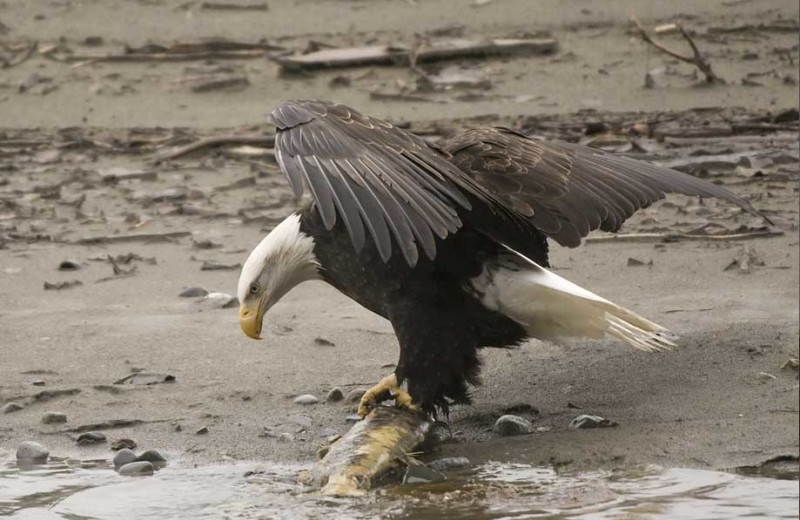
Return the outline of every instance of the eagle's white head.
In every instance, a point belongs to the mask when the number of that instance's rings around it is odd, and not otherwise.
[[[295,213],[284,220],[267,235],[251,253],[243,266],[238,285],[238,296],[240,304],[240,325],[244,333],[251,338],[260,339],[263,316],[288,291],[301,282],[319,278],[319,263],[314,254],[314,239],[300,230],[300,215]]]

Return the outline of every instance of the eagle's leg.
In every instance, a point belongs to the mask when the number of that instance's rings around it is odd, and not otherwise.
[[[399,387],[396,375],[393,373],[383,378],[378,384],[365,392],[359,404],[357,414],[363,418],[373,410],[377,404],[393,396],[397,407],[416,411],[420,408],[413,403],[411,395],[406,391]]]

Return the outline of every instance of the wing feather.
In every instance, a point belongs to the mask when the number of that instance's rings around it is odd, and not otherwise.
[[[330,231],[341,219],[357,251],[363,247],[366,238],[364,227],[368,230],[383,260],[388,262],[395,241],[408,264],[413,267],[419,259],[418,246],[428,259],[436,258],[436,239],[444,239],[463,225],[461,212],[469,211],[474,203],[483,204],[504,221],[519,219],[520,225],[535,229],[511,208],[499,202],[491,193],[449,161],[449,155],[425,141],[386,122],[364,116],[347,107],[328,102],[307,100],[285,102],[275,109],[267,119],[278,128],[275,144],[277,161],[296,195],[302,195],[304,187],[308,187],[326,228]]]
[[[683,173],[641,161],[566,142],[540,140],[503,128],[480,128],[465,132],[445,142],[441,147],[452,156],[451,161],[509,206],[524,208],[526,204],[533,212],[529,219],[537,228],[563,245],[575,248],[591,230],[617,231],[625,220],[635,212],[672,193],[724,199],[770,222],[744,199],[721,187]]]

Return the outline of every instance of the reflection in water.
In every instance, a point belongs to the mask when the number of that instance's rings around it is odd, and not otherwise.
[[[386,487],[363,499],[338,499],[321,497],[294,481],[302,466],[242,464],[189,469],[165,468],[152,477],[121,478],[103,462],[69,460],[32,468],[18,468],[10,463],[0,470],[0,514],[16,519],[72,520],[159,519],[220,519],[294,518],[345,519],[373,518],[435,520],[451,518],[479,520],[500,519],[557,519],[610,520],[798,518],[798,483],[791,480],[778,480],[711,471],[654,468],[560,474],[549,469],[521,465],[492,463],[456,474],[443,483]]]

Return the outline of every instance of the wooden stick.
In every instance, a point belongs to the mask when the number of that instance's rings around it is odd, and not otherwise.
[[[166,240],[190,236],[192,232],[186,231],[176,231],[178,232],[154,233],[146,233],[126,235],[115,235],[91,237],[86,237],[74,240],[65,240],[64,243],[79,245],[91,245],[140,241]]]
[[[621,242],[653,242],[687,240],[700,240],[723,241],[744,240],[782,236],[785,232],[777,230],[765,230],[746,233],[724,234],[717,235],[693,234],[640,233],[622,234],[604,236],[588,237],[584,239],[586,243]]]
[[[252,50],[241,50],[186,53],[182,52],[170,53],[140,53],[93,55],[67,55],[59,56],[52,53],[42,54],[47,58],[55,61],[68,63],[85,62],[146,62],[150,61],[163,62],[193,61],[211,59],[252,59],[266,56],[266,51],[258,49]]]
[[[158,164],[163,161],[175,159],[201,149],[229,144],[257,144],[265,146],[272,147],[275,139],[274,135],[224,135],[206,138],[190,144],[159,155],[154,158],[154,163]]]
[[[687,56],[677,52],[653,40],[641,25],[636,17],[632,17],[631,20],[637,28],[642,39],[647,43],[659,50],[681,61],[695,65],[706,77],[706,83],[724,83],[724,81],[713,72],[710,64],[702,54],[692,39],[680,24],[675,24],[684,38],[689,44],[693,52],[693,56]]]

